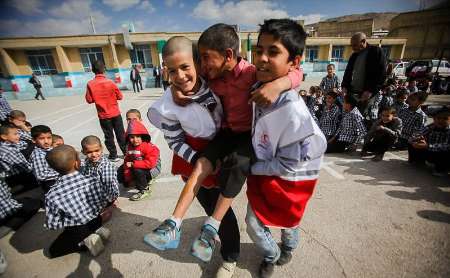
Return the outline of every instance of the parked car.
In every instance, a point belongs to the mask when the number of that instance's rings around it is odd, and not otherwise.
[[[408,67],[409,63],[410,62],[404,62],[402,61],[398,62],[390,63],[388,73],[389,74],[389,78],[396,79],[406,79],[405,72],[406,74],[406,68]]]
[[[441,60],[440,65],[438,59],[434,59],[432,60],[418,60],[411,63],[406,69],[405,76],[412,78],[430,78],[438,72],[438,76],[446,78],[450,76],[450,63],[446,60]],[[439,64],[439,69],[438,67]]]

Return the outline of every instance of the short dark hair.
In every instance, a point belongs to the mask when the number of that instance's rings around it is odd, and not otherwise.
[[[22,118],[26,118],[26,116],[24,112],[20,110],[13,110],[9,113],[9,117],[12,119]]]
[[[403,88],[401,89],[397,89],[396,93],[395,97],[396,95],[396,99],[397,98],[401,96],[406,96],[404,95],[408,96],[409,94],[408,90]]]
[[[105,72],[105,67],[104,63],[100,60],[95,60],[92,64],[92,72],[94,72],[96,74],[100,74]]]
[[[389,114],[396,115],[397,113],[397,112],[395,108],[396,107],[391,106],[387,106],[385,107],[380,111],[382,112],[386,112],[384,111],[391,113]]]
[[[449,117],[450,115],[450,107],[446,106],[443,106],[441,107],[435,111],[432,115],[434,117]]]
[[[132,108],[134,109],[130,109],[126,112],[126,116],[131,113],[136,114],[139,116],[139,119],[142,119],[140,111],[137,109],[136,109]]]
[[[356,107],[358,102],[356,98],[352,95],[350,94],[346,94],[344,97],[344,102],[350,104],[352,108]]]
[[[64,175],[68,173],[73,169],[74,163],[78,158],[78,155],[76,151],[72,146],[68,145],[61,145],[56,147],[46,154],[46,159],[50,167],[60,174]]]
[[[0,135],[7,135],[10,131],[12,129],[17,129],[17,127],[11,124],[4,124],[6,125],[1,125],[0,128]]]
[[[335,99],[337,98],[337,93],[333,91],[329,91],[327,94],[327,96],[329,96]]]
[[[306,33],[301,25],[299,25],[296,21],[289,19],[270,19],[264,21],[264,24],[260,25],[260,28],[258,38],[258,42],[261,35],[264,34],[269,34],[273,36],[275,40],[280,40],[283,46],[288,50],[289,54],[289,59],[290,61],[294,60],[297,55],[302,56],[305,45],[306,37]]]
[[[409,97],[417,97],[417,99],[418,99],[420,103],[424,103],[426,100],[428,96],[429,95],[425,92],[421,91],[417,92],[416,92],[409,95]]]
[[[56,134],[52,134],[52,140],[53,142],[57,140],[64,140],[62,136]]]
[[[52,133],[51,129],[48,126],[44,125],[36,125],[31,128],[31,135],[33,139],[35,139],[39,136],[44,133]]]
[[[231,48],[236,58],[239,54],[239,37],[234,27],[223,23],[219,23],[211,26],[204,31],[201,35],[198,41],[198,46],[203,47],[217,51],[224,55],[225,49]]]
[[[83,150],[85,149],[87,145],[99,145],[101,148],[102,144],[100,138],[94,135],[90,135],[85,137],[81,140],[81,146]]]
[[[331,68],[335,69],[335,65],[331,63],[327,65],[327,69],[329,67],[333,67]]]

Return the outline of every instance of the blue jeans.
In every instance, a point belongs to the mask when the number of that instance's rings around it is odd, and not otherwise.
[[[269,228],[264,225],[255,215],[249,203],[247,207],[246,224],[247,222],[247,232],[250,237],[255,243],[262,252],[264,256],[264,261],[271,263],[275,263],[279,259],[281,252],[280,248],[277,243],[274,239]],[[299,235],[299,229],[297,226],[296,228],[282,229],[281,232],[281,248],[286,251],[291,251],[295,249],[298,245]]]

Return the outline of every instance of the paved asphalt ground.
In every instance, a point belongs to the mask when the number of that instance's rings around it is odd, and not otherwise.
[[[276,268],[274,277],[450,277],[450,179],[433,177],[428,169],[408,165],[406,152],[386,153],[384,161],[377,163],[346,154],[326,156],[320,179],[301,224],[300,244],[290,265]],[[107,226],[112,232],[111,240],[102,254],[94,258],[87,254],[73,254],[51,260],[44,257],[42,250],[56,237],[57,233],[43,229],[44,211],[40,212],[19,230],[0,239],[0,248],[6,255],[10,267],[2,277],[212,277],[221,261],[218,251],[210,264],[202,264],[189,254],[190,244],[198,232],[205,216],[199,204],[195,202],[183,224],[182,243],[178,249],[164,252],[156,251],[143,243],[143,236],[171,213],[183,185],[178,178],[170,174],[171,153],[160,132],[150,125],[145,119],[154,141],[162,151],[163,171],[154,188],[153,197],[141,202],[131,202],[127,200],[133,191],[122,191],[118,208]],[[82,96],[52,97],[45,101],[11,101],[12,107],[25,111],[31,124],[47,124],[69,144],[79,149],[81,137],[92,134],[102,137],[94,106],[86,104]],[[246,233],[245,216],[247,201],[243,191],[233,204],[238,217],[241,233],[241,255],[235,277],[257,277],[257,269],[262,258]],[[127,91],[120,107],[123,113],[131,108],[137,108],[145,115],[148,108],[161,94],[161,90],[147,89],[138,95]]]

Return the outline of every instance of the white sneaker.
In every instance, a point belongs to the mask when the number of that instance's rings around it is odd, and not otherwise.
[[[104,249],[104,246],[101,237],[97,234],[95,233],[90,235],[86,238],[83,241],[85,245],[89,250],[92,255],[94,257],[101,253]]]
[[[111,232],[110,230],[104,227],[101,227],[95,231],[95,234],[99,235],[101,238],[101,239],[105,241],[109,239]]]
[[[6,270],[7,266],[7,262],[5,257],[2,251],[0,249],[0,274],[3,274]]]
[[[235,271],[236,266],[236,262],[231,262],[223,261],[222,265],[221,266],[218,270],[216,276],[216,278],[231,278],[233,275]]]

